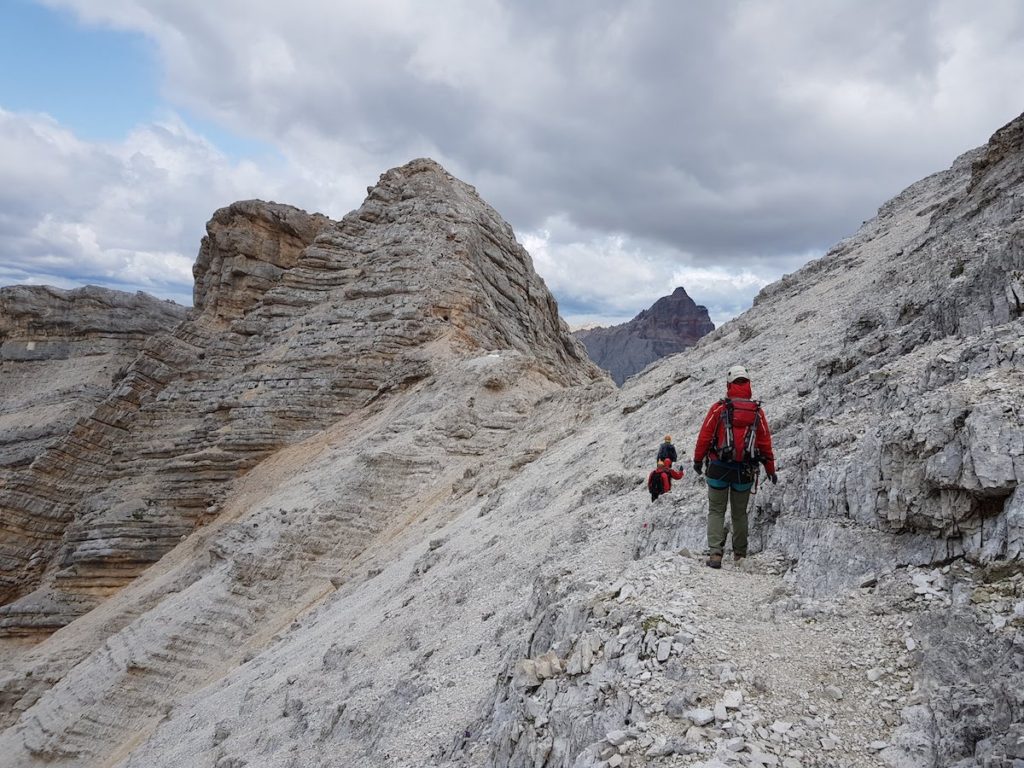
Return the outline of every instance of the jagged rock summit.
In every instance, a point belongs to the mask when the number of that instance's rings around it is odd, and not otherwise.
[[[591,359],[610,374],[615,382],[621,386],[627,378],[639,372],[656,360],[682,351],[696,344],[700,338],[714,330],[706,307],[698,305],[690,298],[683,287],[677,287],[671,295],[659,299],[648,309],[642,311],[630,321],[620,325],[576,331],[574,335],[583,342]]]
[[[240,202],[214,214],[196,264],[196,307],[187,319],[166,333],[155,334],[99,406],[1,488],[4,606],[0,613],[3,659],[0,691],[3,750],[17,763],[43,760],[71,766],[142,760],[128,743],[164,719],[173,703],[242,668],[328,594],[370,582],[400,551],[415,559],[418,580],[445,556],[436,542],[422,559],[416,550],[499,473],[510,473],[532,461],[567,429],[553,417],[612,388],[558,316],[557,306],[507,224],[467,186],[427,159],[385,173],[360,208],[338,222],[275,204]],[[374,598],[352,617],[380,637]],[[362,631],[354,625],[338,632],[353,639]],[[435,621],[450,622],[450,612],[439,611]]]
[[[60,533],[32,586],[5,616],[12,631],[32,627],[32,606],[69,605],[70,581],[80,585],[77,619],[42,640],[0,639],[0,753],[18,765],[109,766],[466,766],[572,768],[663,766],[1013,766],[1024,728],[1024,576],[1019,545],[1024,386],[1024,254],[1019,203],[1024,185],[1023,116],[945,170],[910,187],[825,257],[764,290],[750,311],[616,389],[585,360],[504,224],[469,189],[424,160],[386,174],[359,211],[321,230],[269,287],[257,262],[204,244],[212,273],[241,266],[247,298],[205,303],[225,310],[194,317],[142,354],[123,380],[156,389],[114,393],[117,423],[154,431],[158,453],[128,460],[100,430],[75,445],[110,445],[111,480],[76,469],[48,484],[41,500],[3,496]],[[701,565],[705,490],[689,476],[652,504],[642,485],[662,433],[670,430],[684,451],[735,362],[747,364],[776,436],[780,481],[755,496],[752,559],[714,573]],[[179,524],[179,541],[147,568],[79,557],[83,544],[151,521]],[[107,489],[88,510],[48,506],[83,479]],[[154,500],[155,513],[113,519],[120,492]],[[210,502],[199,527],[185,513],[189,478]],[[441,268],[448,299],[438,300],[434,268]]]

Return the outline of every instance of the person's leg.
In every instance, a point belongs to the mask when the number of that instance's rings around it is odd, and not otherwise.
[[[747,556],[748,540],[748,519],[747,510],[750,494],[750,489],[740,491],[729,489],[732,526],[732,545],[734,556],[743,557]]]
[[[707,525],[707,537],[709,554],[721,556],[723,552],[725,542],[724,523],[729,494],[729,488],[714,488],[708,485],[709,511]]]

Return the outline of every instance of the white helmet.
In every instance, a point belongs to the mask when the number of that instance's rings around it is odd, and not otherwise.
[[[745,367],[741,365],[734,365],[728,370],[727,377],[727,383],[732,383],[739,379],[744,379],[749,380],[750,378]]]

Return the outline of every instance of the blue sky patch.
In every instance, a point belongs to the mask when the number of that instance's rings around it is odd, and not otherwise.
[[[6,0],[0,13],[0,70],[5,74],[0,80],[0,106],[10,111],[47,113],[72,130],[83,140],[110,141],[121,139],[137,124],[151,120],[159,105],[158,72],[151,43],[141,34],[84,26],[69,13],[44,8],[23,0]]]

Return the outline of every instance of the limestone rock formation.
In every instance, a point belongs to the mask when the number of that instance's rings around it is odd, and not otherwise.
[[[101,407],[118,408],[119,440],[94,425],[80,450],[109,450],[110,479],[84,470],[67,451],[33,462],[53,475],[2,499],[56,542],[33,582],[39,588],[8,606],[9,631],[32,626],[29,615],[70,617],[67,581],[78,579],[78,618],[43,640],[0,639],[0,753],[17,765],[100,766],[480,766],[566,768],[747,765],[952,766],[1014,765],[1024,725],[1024,585],[1019,498],[1024,381],[1021,118],[947,170],[910,187],[826,256],[763,291],[752,309],[685,352],[661,360],[617,390],[586,360],[509,230],[468,188],[425,160],[388,172],[360,210],[322,229],[268,288],[257,265],[207,244],[198,277],[241,266],[244,297],[220,297],[235,281],[211,277],[197,316],[143,354],[128,373],[138,395],[121,388]],[[781,479],[754,497],[752,560],[714,573],[702,567],[705,489],[689,476],[652,504],[642,482],[665,430],[685,450],[735,362],[747,364],[774,431]],[[86,538],[116,535],[106,552],[127,559],[118,502],[154,498],[137,523],[161,522],[185,538],[113,589],[114,563],[75,557]],[[84,487],[91,506],[75,507],[62,489]],[[193,526],[194,494],[212,499]],[[154,453],[136,454],[142,434],[153,435]]]
[[[1024,703],[1005,686],[1024,686],[1021,630],[1006,616],[975,610],[969,597],[991,580],[999,584],[1007,611],[1014,611],[1024,543],[1024,318],[1024,223],[1019,202],[1024,191],[1024,115],[997,132],[989,144],[958,159],[950,169],[916,183],[881,208],[877,216],[819,260],[763,290],[750,311],[714,332],[689,355],[663,361],[622,394],[629,399],[627,424],[638,431],[652,423],[699,423],[704,405],[722,391],[722,371],[741,361],[753,372],[755,396],[764,399],[779,449],[780,484],[762,488],[756,499],[757,540],[764,549],[783,553],[794,563],[790,576],[806,593],[821,594],[896,577],[911,567],[966,563],[948,597],[915,624],[922,639],[908,638],[908,644],[927,644],[918,681],[920,709],[908,714],[887,765],[976,765],[998,754],[1005,729],[1024,720]],[[701,503],[689,500],[657,514],[638,543],[639,554],[700,541]],[[958,733],[937,727],[979,707],[978,701],[991,702],[999,717],[979,719]],[[943,647],[938,627],[973,626],[971,640]]]
[[[729,365],[741,361],[753,372],[755,396],[764,399],[776,433],[785,484],[764,490],[757,503],[765,518],[765,545],[784,549],[815,589],[827,590],[853,583],[859,576],[903,564],[942,561],[964,556],[980,562],[1020,557],[1023,545],[1018,487],[1024,476],[1024,412],[1017,404],[1022,378],[1021,299],[1024,295],[1024,230],[1016,201],[1024,185],[1024,153],[1017,121],[996,134],[992,145],[963,155],[950,169],[915,184],[881,208],[877,216],[819,260],[763,290],[750,311],[711,334],[695,356],[653,370],[631,396],[640,399],[672,383],[668,407],[640,408],[633,417],[699,419],[706,402],[724,387],[719,378]],[[1007,147],[1006,134],[1019,137],[1013,152]],[[844,552],[842,564],[835,563],[834,552]]]
[[[629,322],[620,325],[576,331],[574,335],[586,346],[589,356],[621,386],[627,378],[639,372],[658,359],[680,352],[696,344],[699,339],[715,329],[705,307],[697,305],[687,294],[683,287],[679,287],[669,296],[660,298],[648,309],[641,312]]]
[[[24,475],[0,491],[0,507],[9,523],[1,544],[0,634],[49,632],[95,606],[98,600],[130,581],[184,537],[218,513],[230,482],[282,446],[301,440],[389,393],[428,377],[438,361],[462,349],[519,350],[534,358],[538,373],[562,385],[597,375],[578,345],[567,335],[551,298],[506,224],[467,187],[427,160],[384,175],[361,208],[338,223],[285,206],[252,202],[237,203],[213,215],[196,264],[195,311],[174,333],[154,335],[106,400],[62,441],[39,457]]]
[[[186,308],[140,293],[130,294],[93,286],[66,291],[52,287],[19,285],[0,289],[0,472],[27,465],[54,439],[66,433],[77,418],[87,415],[109,392],[113,377],[137,355],[149,336],[171,329],[185,317]]]
[[[54,446],[66,440],[109,394],[113,383],[121,376],[152,336],[171,330],[185,318],[186,308],[140,293],[132,294],[91,286],[69,291],[43,286],[14,286],[0,289],[0,494],[22,499],[17,508],[5,506],[0,513],[0,594],[9,599],[16,581],[12,572],[17,569],[35,570],[43,567],[44,547],[39,542],[50,535],[39,526],[25,523],[24,508],[38,503],[44,489],[34,483],[33,463]]]
[[[327,217],[317,214],[311,215],[290,206],[258,201],[241,201],[216,211],[207,225],[207,235],[203,240],[193,271],[195,280],[193,304],[204,325],[221,327],[241,318],[260,301],[265,293],[279,283],[286,272],[298,264],[303,250],[324,228],[333,223]]]

